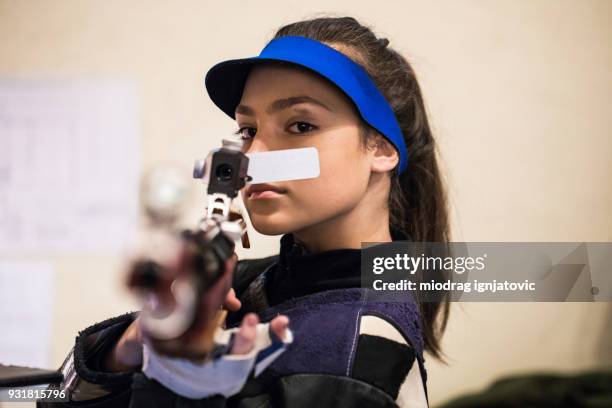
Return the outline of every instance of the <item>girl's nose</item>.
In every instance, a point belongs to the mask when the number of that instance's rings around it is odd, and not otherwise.
[[[247,149],[243,153],[247,153],[266,152],[274,149],[270,146],[271,142],[270,142],[269,138],[264,135],[262,131],[258,130],[256,136],[249,140],[245,142],[245,147]]]

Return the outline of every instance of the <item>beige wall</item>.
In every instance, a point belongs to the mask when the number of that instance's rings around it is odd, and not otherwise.
[[[32,77],[117,75],[135,79],[141,103],[141,140],[143,169],[160,162],[183,163],[188,171],[196,152],[202,156],[235,126],[211,104],[203,89],[203,75],[212,64],[225,58],[255,55],[278,26],[320,12],[347,13],[373,26],[412,61],[421,81],[450,186],[455,240],[474,241],[612,241],[611,124],[612,3],[608,1],[455,1],[435,2],[391,1],[312,1],[182,1],[0,1],[0,75]],[[444,340],[449,366],[428,359],[431,400],[436,403],[463,391],[477,389],[501,374],[538,369],[572,371],[612,363],[610,349],[612,305],[601,304],[454,304],[448,332]],[[137,306],[121,288],[120,257],[93,257],[76,254],[54,258],[34,253],[26,259],[51,260],[59,272],[52,350],[54,363],[60,364],[80,328]],[[253,236],[254,249],[238,253],[244,257],[259,257],[277,251],[277,237]],[[187,220],[195,223],[201,203],[195,193]]]

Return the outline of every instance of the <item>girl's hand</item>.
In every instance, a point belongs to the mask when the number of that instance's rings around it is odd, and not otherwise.
[[[116,372],[137,370],[142,364],[142,356],[143,342],[146,336],[143,332],[138,319],[131,323],[104,360],[104,369]],[[205,320],[217,325],[212,316],[218,312],[217,305],[222,303],[225,310],[238,311],[241,305],[235,294],[234,290],[230,288],[232,273],[237,259],[235,255],[226,262],[226,270],[224,274],[209,291],[202,305],[202,312],[206,314]],[[230,354],[247,354],[253,347],[255,342],[256,328],[259,321],[258,316],[254,313],[250,313],[244,316]],[[158,352],[171,355],[174,351],[179,350],[188,354],[192,351],[197,351],[197,335],[190,334],[189,339],[183,338],[167,341],[148,341]],[[270,322],[271,328],[279,338],[285,339],[286,331],[289,321],[285,315],[279,315]],[[202,326],[201,331],[202,335],[211,328]]]

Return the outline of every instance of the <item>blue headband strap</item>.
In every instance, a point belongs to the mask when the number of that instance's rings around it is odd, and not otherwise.
[[[392,109],[369,76],[362,67],[340,52],[320,42],[305,37],[295,36],[285,36],[270,41],[257,57],[222,62],[216,65],[206,74],[206,86],[212,100],[226,113],[233,118],[235,117],[235,108],[239,102],[246,77],[242,77],[239,86],[233,88],[217,82],[228,82],[228,76],[243,74],[244,70],[239,72],[234,68],[260,60],[271,60],[291,62],[310,69],[318,73],[329,80],[342,90],[355,104],[363,120],[387,138],[396,148],[400,157],[398,173],[402,173],[407,168],[407,151],[402,132]],[[239,92],[239,96],[228,97],[228,92]]]

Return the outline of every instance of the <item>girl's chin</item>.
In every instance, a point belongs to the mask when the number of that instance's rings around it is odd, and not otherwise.
[[[277,213],[266,214],[252,213],[249,215],[252,226],[259,233],[265,235],[282,235],[287,233],[293,231],[294,225],[285,217]]]
[[[259,233],[265,235],[283,235],[291,231],[289,227],[282,225],[274,223],[270,223],[258,222],[259,223],[252,222],[253,228]]]

